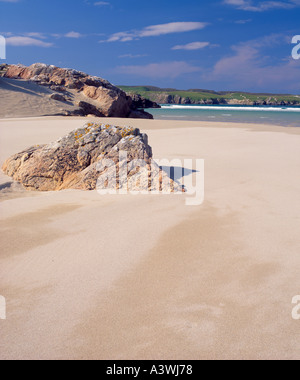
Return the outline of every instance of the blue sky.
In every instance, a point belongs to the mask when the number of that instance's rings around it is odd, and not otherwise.
[[[300,93],[300,60],[293,60],[291,54],[293,47],[291,40],[294,35],[300,35],[300,0],[270,1],[244,0],[212,0],[208,1],[196,0],[180,1],[152,0],[148,2],[140,0],[109,0],[105,1],[81,0],[0,0],[0,34],[7,39],[7,63],[20,63],[28,65],[38,61],[62,67],[70,67],[103,77],[115,84],[132,85],[152,85],[182,89],[199,88],[218,90],[237,90],[261,92]]]

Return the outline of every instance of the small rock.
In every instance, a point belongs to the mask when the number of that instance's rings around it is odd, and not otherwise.
[[[55,93],[51,95],[50,94],[50,99],[57,101],[64,102],[66,102],[67,101],[65,97],[64,96],[60,94]]]
[[[66,92],[66,88],[62,86],[59,86],[54,85],[50,86],[50,89],[56,92]]]

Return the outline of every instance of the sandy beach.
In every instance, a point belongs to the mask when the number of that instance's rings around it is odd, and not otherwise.
[[[45,193],[27,192],[0,173],[0,294],[7,299],[7,320],[0,320],[0,359],[259,359],[300,359],[300,322],[292,318],[292,298],[300,292],[299,264],[300,184],[300,129],[261,125],[173,121],[99,119],[100,122],[137,127],[148,134],[155,158],[205,159],[205,202],[200,206],[186,207],[184,195],[148,195],[100,196],[96,191],[88,192],[71,190]],[[0,119],[0,163],[13,154],[35,144],[48,143],[83,125],[87,118],[51,118]]]

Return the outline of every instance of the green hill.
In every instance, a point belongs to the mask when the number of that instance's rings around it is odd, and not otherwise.
[[[170,89],[166,89],[150,86],[119,86],[124,92],[131,94],[138,94],[145,98],[158,103],[165,104],[226,104],[249,105],[283,105],[300,106],[300,96],[281,94],[267,94],[236,92],[218,92],[200,89],[182,90]]]

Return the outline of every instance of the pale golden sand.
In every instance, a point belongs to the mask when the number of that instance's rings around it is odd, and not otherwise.
[[[75,108],[68,102],[60,102],[52,100],[48,97],[55,92],[45,87],[39,86],[33,82],[27,81],[4,78],[0,78],[0,95],[1,101],[0,114],[0,118],[15,117],[20,117],[39,116],[61,114],[63,110],[71,110]]]
[[[7,321],[0,320],[0,359],[207,359],[300,359],[300,322],[292,319],[292,297],[300,293],[300,198],[300,154],[300,130],[275,127],[228,124],[109,119],[110,123],[137,126],[147,133],[156,158],[205,158],[206,201],[201,207],[187,207],[182,196],[101,196],[94,192],[69,191],[57,193],[28,193],[17,187],[10,188],[11,179],[0,174],[0,244],[0,293],[7,299]],[[82,125],[86,119],[0,119],[0,161],[30,145],[47,143]]]

